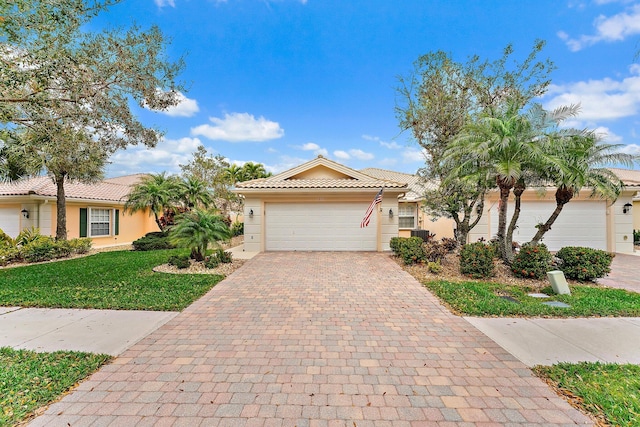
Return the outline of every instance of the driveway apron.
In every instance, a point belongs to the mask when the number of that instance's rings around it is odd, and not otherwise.
[[[560,425],[593,424],[590,420],[559,397],[520,362],[460,317],[450,314],[436,299],[385,253],[261,253],[173,319],[122,354],[33,421],[34,426],[134,425],[243,426],[375,426]]]

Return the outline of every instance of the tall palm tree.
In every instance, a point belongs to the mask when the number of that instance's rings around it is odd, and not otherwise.
[[[556,187],[555,197],[556,207],[545,223],[538,226],[538,231],[530,242],[536,244],[541,241],[545,233],[549,231],[566,204],[585,187],[591,189],[591,197],[598,197],[613,201],[616,200],[623,186],[622,181],[611,171],[605,167],[618,164],[632,166],[639,157],[617,151],[624,145],[602,143],[594,132],[587,132],[583,135],[574,135],[566,137],[554,138],[550,148],[559,160],[554,168],[549,168],[544,176],[547,182],[553,182]]]
[[[180,191],[177,179],[172,176],[167,176],[165,172],[158,174],[151,174],[144,178],[141,182],[134,186],[133,190],[129,194],[124,206],[124,210],[132,213],[149,208],[150,212],[154,215],[155,221],[160,230],[164,231],[165,228],[160,220],[160,217],[165,209],[170,209],[174,207],[178,201],[180,195]]]
[[[263,164],[250,162],[246,162],[242,167],[243,173],[243,181],[262,178],[264,178],[272,175],[267,172]]]
[[[183,202],[186,208],[191,209],[195,207],[209,208],[213,203],[213,198],[206,184],[202,181],[192,177],[188,177],[179,183],[179,188]]]
[[[454,169],[454,175],[463,171],[475,170],[477,175],[485,175],[494,180],[500,192],[499,216],[497,237],[501,257],[505,262],[509,263],[512,257],[511,242],[507,242],[507,205],[511,191],[523,175],[524,171],[536,164],[540,164],[545,156],[543,148],[537,139],[536,130],[527,116],[522,114],[519,107],[513,104],[509,104],[501,108],[492,110],[477,122],[468,125],[462,135],[453,142],[447,149],[444,158],[462,158],[459,168]]]
[[[191,249],[191,257],[197,261],[204,260],[206,250],[211,243],[219,247],[219,242],[230,238],[231,234],[229,228],[221,216],[215,214],[210,211],[196,209],[185,213],[177,217],[176,224],[171,228],[169,236],[172,242],[179,246],[186,247]]]

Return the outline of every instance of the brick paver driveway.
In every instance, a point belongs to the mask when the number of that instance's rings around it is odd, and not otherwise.
[[[438,301],[383,253],[268,253],[258,255],[179,315],[91,377],[35,421],[33,425],[79,426],[84,425],[320,426],[559,425],[591,424],[590,420],[569,406],[522,364],[462,319],[451,315]]]

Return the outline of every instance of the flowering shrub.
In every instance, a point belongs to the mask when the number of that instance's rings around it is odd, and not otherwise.
[[[552,256],[545,245],[541,243],[536,245],[528,244],[524,244],[514,258],[511,267],[512,271],[515,276],[534,279],[543,279],[550,269]]]
[[[427,262],[427,254],[425,250],[424,242],[422,238],[416,236],[407,238],[395,237],[390,240],[390,247],[397,256],[401,257],[406,265]]]
[[[603,277],[610,272],[610,268],[612,260],[615,254],[600,250],[584,247],[564,247],[557,252],[556,257],[561,259],[560,268],[564,273],[567,278],[583,281],[588,281]]]
[[[486,278],[492,276],[494,273],[494,251],[490,246],[482,242],[475,242],[463,246],[460,255],[460,269],[461,273],[473,278]]]

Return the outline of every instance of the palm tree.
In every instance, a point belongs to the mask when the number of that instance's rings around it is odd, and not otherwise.
[[[159,217],[167,209],[172,209],[178,201],[180,193],[177,179],[172,176],[167,176],[165,172],[158,174],[151,174],[144,178],[141,182],[134,186],[133,190],[129,194],[124,206],[124,210],[132,213],[149,208],[150,212],[154,215],[155,221],[161,231],[165,229]]]
[[[209,208],[213,203],[213,198],[206,184],[202,181],[192,177],[186,177],[179,185],[181,194],[181,198],[186,208],[191,209],[195,207]]]
[[[497,237],[501,257],[508,264],[512,258],[511,242],[507,242],[507,206],[510,193],[523,175],[524,171],[540,164],[545,155],[541,145],[537,139],[536,130],[529,118],[521,113],[519,108],[511,103],[502,108],[492,110],[478,121],[467,126],[464,133],[448,147],[444,158],[462,158],[461,162],[458,168],[454,169],[454,174],[459,175],[464,171],[475,170],[476,177],[484,175],[494,180],[500,192],[499,215]]]
[[[244,174],[243,168],[235,164],[233,164],[225,169],[225,176],[228,181],[233,185],[238,182],[242,182]]]
[[[242,166],[243,174],[243,181],[255,179],[264,178],[271,176],[271,173],[266,172],[264,165],[259,163],[247,162]]]
[[[591,198],[596,196],[612,201],[616,200],[623,186],[622,181],[611,171],[603,166],[621,164],[631,167],[638,157],[616,151],[624,145],[618,144],[602,144],[596,134],[586,131],[584,135],[572,135],[567,137],[555,138],[550,146],[559,160],[556,168],[548,169],[544,177],[549,182],[553,182],[556,187],[555,197],[556,201],[556,208],[544,224],[539,224],[537,232],[530,243],[536,244],[541,241],[545,233],[549,231],[566,204],[584,187],[591,188]]]
[[[219,241],[229,239],[231,235],[229,228],[221,216],[215,214],[210,211],[196,209],[192,211],[186,212],[178,217],[176,223],[170,231],[170,240],[174,243],[179,246],[187,247],[191,249],[191,257],[197,261],[203,261],[210,242],[219,247]]]

